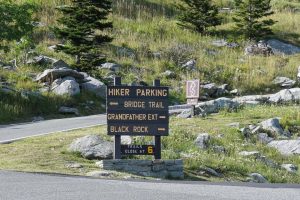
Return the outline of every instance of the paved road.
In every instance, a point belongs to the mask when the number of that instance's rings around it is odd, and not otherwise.
[[[106,115],[95,115],[91,116],[81,117],[72,118],[58,119],[36,122],[20,124],[0,125],[0,144],[13,142],[14,141],[29,137],[36,136],[44,135],[56,132],[64,131],[82,128],[106,124]],[[170,114],[175,113],[179,113],[185,110],[191,109],[189,105],[179,105],[177,106],[169,106],[169,110]]]
[[[32,136],[36,136],[43,135],[55,132],[63,131],[81,128],[94,126],[104,124],[106,124],[106,115],[92,115],[94,116],[81,117],[61,119],[48,120],[44,121],[29,123],[20,124],[2,125],[0,127],[0,143],[6,143],[28,137]]]
[[[263,200],[300,200],[300,186],[296,185],[241,185],[231,186],[227,184],[199,183],[184,182],[180,183],[172,182],[153,182],[131,181],[105,180],[78,177],[54,176],[0,171],[0,199],[3,200],[88,200],[175,200]]]

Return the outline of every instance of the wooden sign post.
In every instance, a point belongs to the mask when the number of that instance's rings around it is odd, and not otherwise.
[[[161,159],[161,136],[167,136],[169,133],[169,116],[168,105],[169,87],[160,87],[160,81],[155,79],[153,87],[135,86],[122,86],[120,77],[116,77],[114,86],[107,86],[107,127],[108,135],[114,135],[115,138],[114,143],[114,159],[121,159],[121,155],[154,155],[156,159]],[[121,135],[138,136],[154,136],[155,146],[147,145],[121,145]]]

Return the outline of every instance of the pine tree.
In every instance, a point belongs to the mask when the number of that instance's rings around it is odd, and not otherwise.
[[[273,12],[271,9],[271,3],[270,5],[271,0],[235,0],[236,9],[237,9],[234,19],[236,26],[237,31],[241,33],[246,39],[253,40],[259,40],[267,36],[272,34],[271,26],[274,25],[275,21],[271,19],[264,19],[264,18],[273,14]]]
[[[56,49],[70,55],[75,56],[76,60],[75,68],[84,71],[89,71],[93,69],[98,65],[104,62],[105,58],[101,54],[99,50],[103,44],[111,42],[112,38],[104,32],[106,30],[112,28],[112,22],[108,21],[108,16],[111,11],[111,2],[108,0],[72,0],[71,6],[62,6],[57,9],[62,12],[63,16],[57,21],[61,26],[53,28],[55,34],[58,38],[66,41],[66,45],[58,45]]]
[[[209,27],[216,26],[221,24],[221,20],[218,16],[218,8],[214,5],[213,4],[211,0],[181,0],[183,4],[178,4],[177,7],[179,9],[180,13],[178,17],[179,22],[178,25],[179,25],[186,28],[192,29],[200,33],[205,33]]]

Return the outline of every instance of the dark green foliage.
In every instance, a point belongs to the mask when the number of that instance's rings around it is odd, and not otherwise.
[[[236,9],[237,9],[234,19],[237,29],[246,39],[253,40],[258,40],[272,34],[271,26],[276,22],[271,19],[262,19],[265,17],[269,16],[273,14],[270,4],[271,0],[235,0]]]
[[[218,16],[218,8],[209,0],[180,0],[184,3],[178,4],[177,7],[180,11],[181,14],[178,17],[178,18],[180,22],[178,24],[183,27],[187,28],[192,29],[200,33],[205,33],[209,27],[216,26],[221,24],[221,20]]]
[[[33,20],[32,15],[36,8],[37,7],[33,4],[29,3],[20,4],[16,4],[9,0],[0,0],[0,49],[8,50],[8,48],[6,44],[11,41],[19,41],[22,37],[27,36],[29,36],[31,32],[32,33],[34,26],[33,27],[32,22]]]
[[[76,63],[74,67],[83,71],[89,71],[104,61],[104,58],[99,51],[99,48],[105,43],[111,42],[112,38],[107,35],[104,31],[107,29],[112,28],[112,22],[107,21],[107,18],[111,10],[111,2],[107,0],[72,0],[72,4],[69,6],[62,6],[57,9],[63,13],[63,15],[58,21],[61,26],[59,27],[55,27],[54,31],[57,37],[67,41],[66,46],[57,46],[57,51],[62,51],[65,53],[76,57]]]

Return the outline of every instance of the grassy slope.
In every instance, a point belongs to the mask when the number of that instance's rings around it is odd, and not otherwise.
[[[115,28],[112,32],[115,39],[111,45],[104,47],[103,51],[107,54],[109,61],[117,62],[124,65],[121,74],[126,84],[135,80],[143,80],[149,83],[156,78],[162,78],[162,85],[167,85],[174,89],[172,93],[179,101],[184,99],[184,80],[194,78],[199,78],[203,81],[209,81],[222,84],[227,83],[232,88],[239,88],[245,93],[259,93],[264,92],[266,87],[274,89],[271,82],[277,76],[285,76],[295,79],[296,71],[300,61],[300,55],[262,57],[258,56],[250,57],[244,56],[243,49],[245,41],[239,40],[241,47],[236,49],[218,48],[212,46],[210,42],[217,38],[225,38],[232,39],[233,34],[232,27],[231,14],[225,14],[225,23],[215,28],[216,36],[202,36],[188,30],[183,30],[176,25],[175,11],[172,6],[175,1],[165,0],[114,0],[112,18]],[[44,1],[40,0],[32,0],[40,6],[37,16],[41,22],[45,23],[47,27],[38,28],[35,32],[34,38],[37,43],[37,51],[42,54],[63,59],[72,64],[73,59],[65,54],[48,51],[47,46],[59,42],[51,37],[48,27],[53,26],[59,14],[55,13],[55,6],[71,2],[67,0]],[[300,8],[300,3],[296,1],[272,0],[276,13],[271,17],[279,22],[273,28],[277,37],[300,45],[300,12],[291,12],[291,9]],[[17,90],[35,90],[41,86],[32,82],[30,77],[33,72],[41,71],[44,69],[30,66],[20,66],[20,70],[14,73],[0,72],[0,76],[15,86]],[[16,118],[22,118],[42,114],[47,115],[55,110],[49,110],[45,112],[23,112],[21,108],[29,104],[18,104],[22,101],[12,99],[8,103],[1,101],[0,106],[2,110],[0,123],[4,123],[3,119],[8,115],[6,122]],[[196,58],[199,71],[191,73],[183,71],[179,66],[191,58]],[[120,55],[116,49],[118,47],[125,47],[133,50],[136,56],[134,58]],[[175,71],[178,75],[177,79],[167,79],[161,76],[161,73],[168,69]],[[232,7],[232,0],[215,0],[221,7]],[[50,108],[57,107],[62,104],[53,100],[51,96],[43,105],[53,102]],[[14,47],[11,52],[1,57],[8,61],[14,58]],[[155,59],[151,56],[151,52],[161,52],[162,59]],[[83,96],[78,98],[96,101],[98,105],[102,102],[95,98]],[[106,73],[98,70],[95,74],[101,77]],[[74,105],[76,99],[67,100],[69,105]],[[26,0],[18,0],[19,3],[28,1]],[[216,55],[212,55],[208,52],[216,52]],[[5,98],[5,95],[1,94],[1,98]],[[29,107],[36,107],[32,103]],[[12,105],[16,107],[11,109]]]
[[[292,174],[280,169],[275,169],[267,166],[254,158],[245,158],[238,155],[239,152],[245,150],[257,150],[263,155],[279,164],[293,163],[300,168],[300,160],[299,156],[292,156],[286,157],[282,156],[275,150],[258,143],[254,137],[249,140],[245,140],[241,135],[236,128],[227,127],[227,123],[240,122],[242,126],[259,122],[270,117],[281,117],[283,125],[287,127],[286,121],[290,121],[290,118],[294,119],[294,125],[300,125],[300,117],[296,106],[290,106],[274,107],[262,106],[254,108],[245,108],[236,113],[231,113],[223,112],[219,115],[215,115],[204,118],[183,119],[171,118],[170,136],[164,137],[162,141],[163,149],[162,155],[163,159],[170,159],[183,158],[185,163],[186,178],[194,180],[245,181],[249,173],[258,172],[265,176],[269,182],[276,183],[300,183],[300,173]],[[68,153],[67,149],[72,140],[79,137],[90,134],[99,134],[109,140],[111,139],[106,134],[106,126],[86,129],[81,130],[55,134],[47,136],[29,139],[6,145],[0,145],[0,169],[41,172],[62,173],[82,175],[90,171],[97,170],[93,161],[82,159],[79,155]],[[204,133],[205,131],[213,136],[209,150],[201,150],[196,148],[193,143],[198,133]],[[223,179],[218,179],[201,173],[205,167],[210,167],[225,175]],[[212,149],[212,145],[223,145],[226,149],[228,153],[224,154],[215,153]],[[71,162],[76,162],[83,165],[84,169],[68,169],[65,165]],[[139,137],[135,139],[137,144],[144,144],[153,140],[148,137]],[[299,129],[297,133],[294,130],[295,137],[300,136]],[[191,158],[184,158],[184,154],[189,154]],[[224,137],[218,137],[219,134],[224,134]]]

